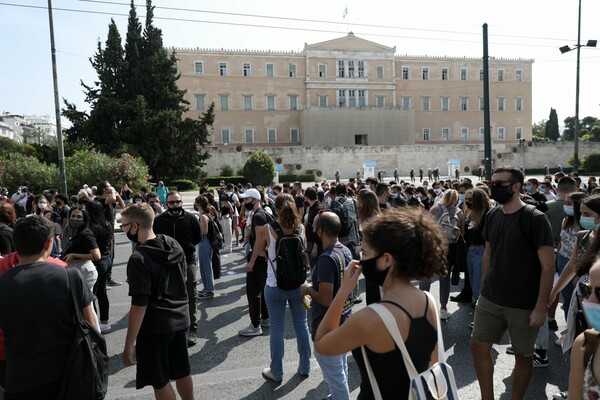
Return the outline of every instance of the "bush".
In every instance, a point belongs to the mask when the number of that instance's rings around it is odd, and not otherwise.
[[[170,190],[185,191],[192,191],[192,190],[196,191],[199,189],[199,185],[197,183],[190,180],[184,179],[180,179],[178,180],[174,180],[170,182],[168,186]],[[177,187],[174,190],[173,187]]]
[[[219,186],[221,180],[225,181],[226,184],[232,183],[235,184],[242,183],[242,184],[246,182],[246,179],[242,176],[232,175],[234,176],[218,176],[210,177],[206,178],[203,182],[207,182],[208,183],[210,187],[214,187]]]
[[[18,153],[7,156],[0,156],[0,186],[5,186],[14,189],[25,181],[29,181],[29,187],[36,193],[40,193],[46,189],[59,189],[59,175],[56,165],[48,165],[41,162],[33,156],[28,156]]]
[[[315,182],[315,175],[311,173],[309,174],[302,174],[298,175],[290,174],[284,174],[279,176],[279,181],[283,183],[283,182],[287,182],[292,183],[296,181],[305,182]]]
[[[224,165],[221,167],[220,174],[222,176],[233,176],[234,174],[234,172],[233,168],[229,165]]]
[[[254,186],[258,185],[269,186],[275,176],[275,164],[272,158],[268,154],[261,150],[257,150],[250,155],[243,168],[243,175],[247,181],[251,182]]]
[[[582,164],[581,164],[586,171],[596,172],[600,172],[600,152],[592,152],[583,158]]]

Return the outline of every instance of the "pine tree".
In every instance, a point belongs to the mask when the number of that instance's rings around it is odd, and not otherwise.
[[[555,141],[560,137],[559,130],[558,119],[556,111],[554,108],[551,108],[549,119],[546,123],[544,136],[551,140]]]

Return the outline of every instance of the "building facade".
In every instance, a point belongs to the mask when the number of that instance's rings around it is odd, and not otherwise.
[[[290,52],[187,49],[175,49],[180,73],[179,86],[187,91],[186,97],[190,104],[188,116],[197,117],[214,102],[216,116],[211,144],[218,148],[275,147],[298,146],[379,146],[445,144],[483,144],[483,68],[481,58],[398,56],[395,49],[348,34],[341,38],[305,46],[302,52]],[[489,59],[491,125],[492,141],[509,145],[532,137],[532,59]]]

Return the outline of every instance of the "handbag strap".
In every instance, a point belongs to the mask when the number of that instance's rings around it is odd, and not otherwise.
[[[65,267],[68,278],[68,283],[71,294],[72,300],[74,307],[76,319],[78,324],[81,324],[83,319],[82,311],[77,300],[76,290],[77,290],[75,278],[77,271],[74,267]]]

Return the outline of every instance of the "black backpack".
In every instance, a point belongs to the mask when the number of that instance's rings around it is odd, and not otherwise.
[[[351,230],[352,225],[353,221],[350,221],[348,210],[344,206],[344,204],[335,200],[331,200],[329,210],[337,215],[340,221],[340,228],[339,237],[344,237],[348,236]]]
[[[208,229],[207,236],[213,248],[219,250],[223,248],[224,241],[224,237],[222,231],[222,229],[219,223],[207,213],[205,213],[208,219]]]
[[[275,259],[269,261],[270,262],[275,274],[277,282],[277,287],[283,290],[291,290],[296,289],[306,281],[308,267],[309,263],[303,238],[300,234],[299,229],[294,230],[291,234],[286,234],[277,221],[269,222],[277,234]],[[274,264],[277,261],[277,268],[275,271]]]
[[[108,360],[106,343],[103,336],[84,318],[79,304],[77,300],[75,280],[74,275],[78,272],[72,267],[66,268],[68,277],[69,287],[74,305],[77,325],[69,354],[63,375],[59,399],[64,400],[101,400],[105,398],[108,386]]]

